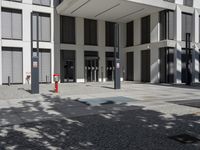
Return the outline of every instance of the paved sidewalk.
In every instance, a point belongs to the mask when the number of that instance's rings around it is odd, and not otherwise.
[[[191,87],[163,86],[159,85],[124,83],[122,85],[122,89],[116,91],[112,89],[112,83],[103,83],[97,84],[92,83],[88,84],[61,84],[60,90],[60,94],[55,94],[48,90],[54,85],[41,85],[41,94],[34,96],[27,92],[30,88],[23,86],[23,91],[19,85],[10,87],[13,91],[6,95],[8,91],[3,87],[5,99],[1,98],[0,103],[0,150],[7,150],[61,150],[151,150],[200,150],[200,111],[199,90],[198,86]]]

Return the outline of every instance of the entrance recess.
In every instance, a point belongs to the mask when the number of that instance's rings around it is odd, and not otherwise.
[[[88,82],[98,82],[99,64],[98,52],[89,51],[85,51],[85,81]]]
[[[71,50],[62,50],[61,53],[61,82],[64,83],[74,82],[76,81],[75,78],[75,51]]]
[[[141,53],[141,81],[144,82],[150,82],[150,50],[143,50]]]
[[[114,62],[114,53],[112,52],[106,52],[106,75],[107,81],[114,81],[114,69],[115,71]]]

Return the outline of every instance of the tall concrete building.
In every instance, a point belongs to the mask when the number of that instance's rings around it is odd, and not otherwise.
[[[40,83],[49,83],[53,81],[52,77],[55,72],[61,75],[61,82],[99,82],[112,81],[114,77],[114,24],[119,23],[119,36],[121,80],[136,81],[156,83],[183,83],[187,82],[186,58],[189,59],[193,82],[199,82],[200,70],[199,60],[200,38],[200,0],[62,0],[1,0],[0,4],[1,6],[0,18],[1,22],[0,35],[0,84],[8,84],[8,80],[14,84],[27,84],[27,77],[31,75],[31,12],[39,12],[39,79]],[[186,56],[186,32],[191,36],[191,46],[189,52]],[[33,40],[36,40],[36,21],[33,16]],[[36,43],[32,44],[36,49]]]

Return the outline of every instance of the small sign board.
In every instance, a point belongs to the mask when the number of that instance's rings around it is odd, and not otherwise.
[[[38,68],[38,62],[37,61],[33,61],[33,68]]]

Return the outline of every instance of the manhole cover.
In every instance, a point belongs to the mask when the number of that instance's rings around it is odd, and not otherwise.
[[[181,135],[171,136],[169,138],[181,143],[186,144],[194,144],[200,142],[200,139],[197,138],[193,136],[186,134],[179,134]]]

